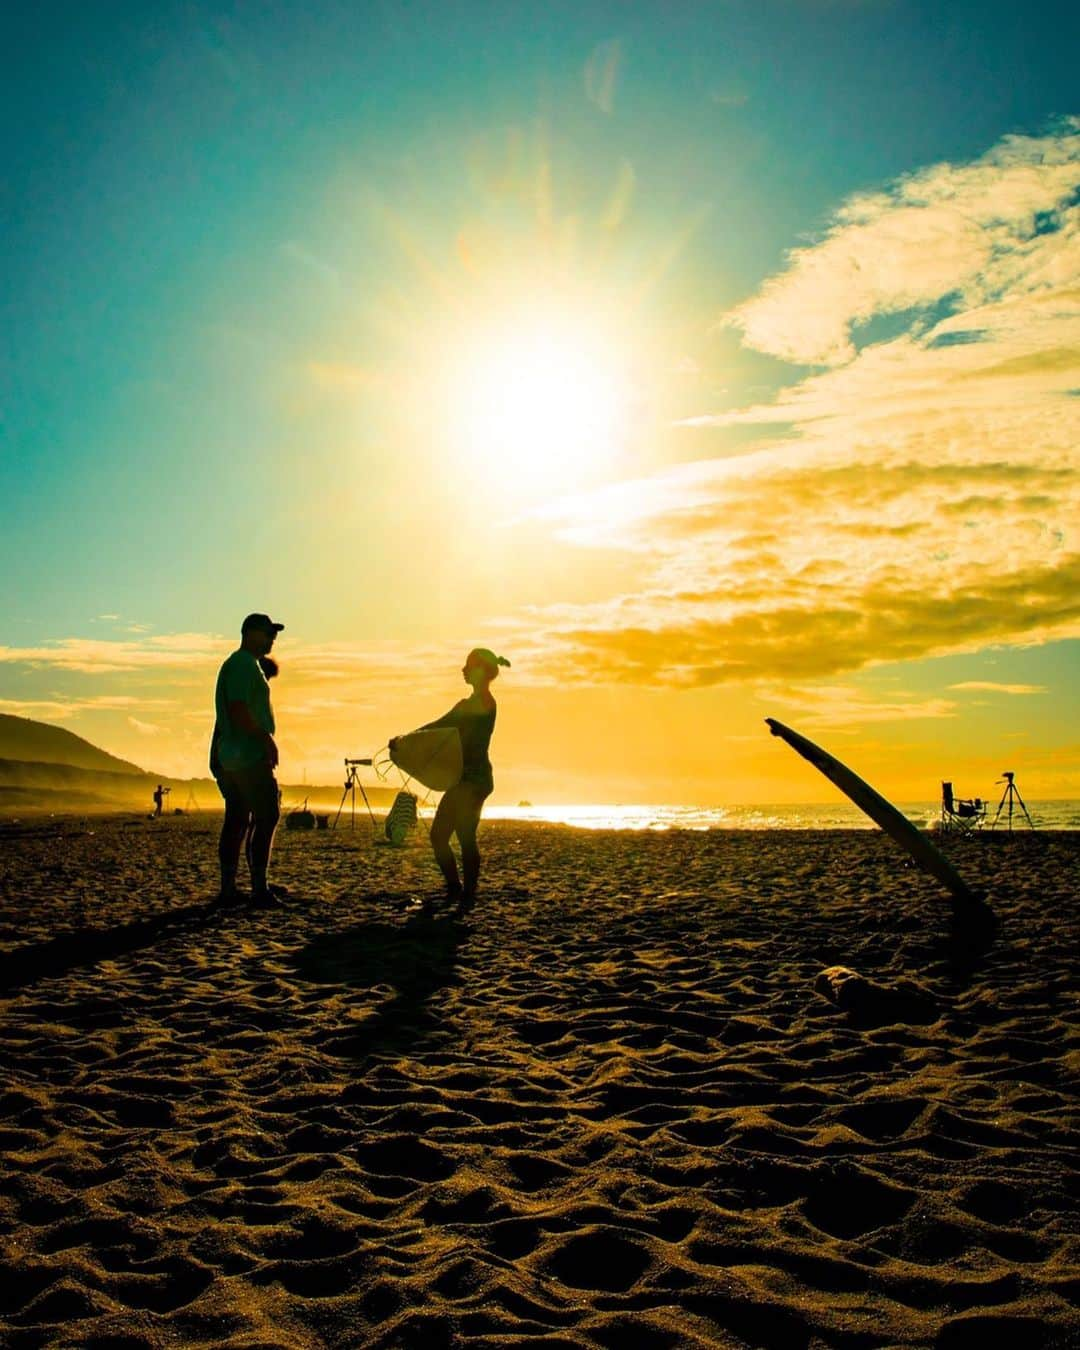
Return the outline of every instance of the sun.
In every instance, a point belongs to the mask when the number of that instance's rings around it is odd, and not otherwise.
[[[456,436],[461,453],[473,470],[510,495],[566,492],[600,476],[613,464],[627,432],[630,389],[615,341],[569,318],[563,321],[515,321],[469,345],[456,371],[454,393]]]

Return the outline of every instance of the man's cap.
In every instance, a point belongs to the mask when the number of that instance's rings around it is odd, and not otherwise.
[[[275,634],[283,630],[285,625],[271,620],[269,616],[263,613],[251,613],[243,621],[241,629],[242,634],[250,629],[256,629]]]

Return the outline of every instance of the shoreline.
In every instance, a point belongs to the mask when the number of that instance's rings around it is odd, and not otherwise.
[[[627,835],[670,833],[689,834],[796,834],[833,833],[881,834],[880,826],[866,817],[838,823],[794,825],[782,824],[711,823],[703,826],[674,823],[657,826],[630,826],[618,824],[584,824],[574,820],[539,818],[500,814],[498,808],[482,817],[481,828],[568,829],[583,834],[597,833]],[[155,818],[152,811],[133,807],[109,807],[58,811],[47,809],[18,810],[0,805],[0,832],[18,826],[34,826],[147,822],[161,825],[167,822],[218,820],[224,813],[223,804],[189,809],[171,807]],[[995,838],[1080,835],[1080,826],[1037,825],[1033,828],[1015,822],[1011,833],[1003,823],[992,829],[989,825],[970,833],[941,836],[934,820],[919,829],[948,845]],[[356,832],[364,824],[370,832],[371,821],[366,808],[356,808]],[[288,804],[283,808],[278,836],[285,830],[285,817],[300,805]],[[372,804],[376,821],[385,820],[389,806]],[[349,830],[349,808],[345,806],[337,830]],[[429,819],[435,807],[420,805],[421,819]],[[810,809],[823,804],[795,805],[792,809]],[[328,814],[320,807],[309,807],[313,814]],[[336,805],[329,813],[331,823],[337,811]],[[698,808],[656,808],[662,810]],[[900,810],[909,804],[899,803]],[[859,817],[857,808],[850,808]]]

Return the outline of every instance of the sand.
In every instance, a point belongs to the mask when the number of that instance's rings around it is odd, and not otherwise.
[[[987,886],[1001,925],[995,939],[951,933],[947,899],[876,832],[629,835],[497,822],[485,827],[486,893],[469,925],[417,917],[406,903],[433,880],[426,848],[373,848],[369,830],[280,834],[276,875],[292,889],[287,910],[214,912],[216,819],[206,815],[0,824],[0,984],[3,1072],[0,1100],[0,1341],[7,1346],[414,1347],[474,1346],[1063,1347],[1079,1343],[1075,1133],[1078,834],[957,841],[950,850],[963,873]],[[814,983],[834,963],[856,969],[875,996],[837,1007]]]

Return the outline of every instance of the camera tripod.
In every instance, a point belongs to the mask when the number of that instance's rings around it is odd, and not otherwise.
[[[1003,771],[1003,777],[997,781],[1006,784],[993,821],[991,825],[991,829],[995,828],[1001,815],[1007,804],[1008,831],[1012,833],[1013,823],[1014,803],[1018,804],[1019,808],[1031,829],[1035,828],[1022,797],[1014,782],[1015,774],[1010,771]]]
[[[350,829],[355,827],[356,792],[359,791],[374,827],[376,823],[372,808],[363,785],[359,779],[358,768],[362,766],[372,766],[372,758],[345,758],[344,762],[347,772],[342,797],[331,828],[336,828],[347,797],[351,797],[351,814]]]

